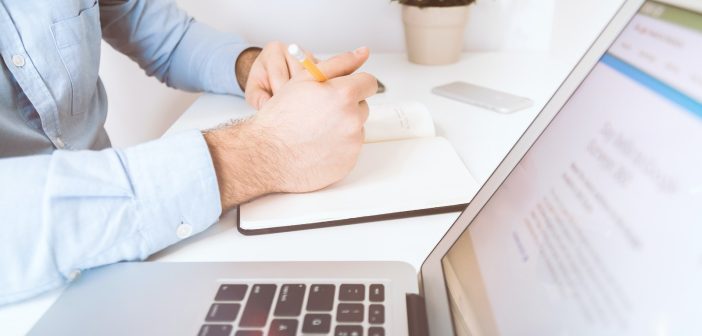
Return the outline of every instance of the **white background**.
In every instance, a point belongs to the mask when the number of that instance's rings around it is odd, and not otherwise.
[[[404,39],[399,5],[388,0],[353,0],[349,1],[313,0],[178,0],[179,5],[201,22],[205,22],[221,30],[239,34],[253,44],[262,45],[271,40],[298,43],[317,53],[330,53],[347,50],[363,45],[369,46],[373,52],[404,52]],[[623,0],[478,0],[472,9],[466,31],[464,50],[548,50],[572,62],[578,59],[620,5]],[[195,99],[198,95],[173,90],[148,77],[130,60],[103,43],[101,69],[100,73],[108,92],[110,110],[107,121],[107,129],[116,147],[123,147],[159,137]]]

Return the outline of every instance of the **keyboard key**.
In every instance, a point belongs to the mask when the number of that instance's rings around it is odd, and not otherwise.
[[[268,336],[295,336],[297,331],[298,321],[293,319],[274,319],[271,323],[269,330]]]
[[[221,284],[215,298],[215,301],[241,301],[244,297],[249,286],[242,284]]]
[[[331,311],[333,307],[335,287],[334,285],[312,285],[310,289],[307,305],[307,310],[312,311]]]
[[[197,336],[230,336],[232,329],[232,325],[221,325],[207,324],[202,326]]]
[[[370,327],[368,330],[368,336],[385,336],[385,332],[384,328],[380,327]]]
[[[383,302],[385,298],[385,292],[384,285],[380,284],[372,284],[371,286],[370,284],[369,296],[369,300],[372,302]]]
[[[265,326],[272,304],[275,294],[277,286],[272,284],[257,284],[252,286],[251,292],[245,306],[239,326],[244,327],[261,327]]]
[[[205,320],[209,322],[231,322],[235,320],[237,316],[240,309],[240,304],[235,304],[215,303],[211,305]]]
[[[263,332],[258,330],[240,330],[235,333],[235,336],[263,336]]]
[[[285,316],[290,317],[299,316],[301,312],[306,286],[302,284],[284,284],[281,288],[274,313],[275,316]]]
[[[361,284],[344,284],[340,286],[339,295],[339,301],[363,301],[365,298],[365,286]]]
[[[372,324],[380,324],[384,323],[385,319],[384,318],[384,307],[383,305],[375,304],[371,304],[369,307],[368,321]]]
[[[335,327],[334,336],[362,336],[363,334],[363,330],[362,326],[350,325],[339,325]]]
[[[363,322],[364,316],[364,308],[363,304],[342,304],[344,303],[338,305],[336,318],[338,322]]]
[[[302,330],[303,333],[329,333],[331,328],[331,314],[307,314],[304,319]]]

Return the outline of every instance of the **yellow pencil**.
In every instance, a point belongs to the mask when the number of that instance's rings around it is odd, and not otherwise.
[[[317,81],[322,82],[326,81],[327,79],[326,77],[315,64],[312,59],[306,56],[306,55],[299,46],[295,44],[291,44],[288,48],[288,53],[301,63],[302,65]]]

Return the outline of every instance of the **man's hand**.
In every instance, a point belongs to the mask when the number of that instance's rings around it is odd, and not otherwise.
[[[244,91],[247,102],[257,110],[260,110],[264,103],[277,93],[281,86],[302,69],[301,65],[287,53],[287,46],[279,42],[271,42],[252,59],[253,52],[246,55],[244,51],[237,61],[237,72],[237,78]],[[246,69],[250,69],[248,72],[244,73]]]
[[[249,47],[241,52],[237,58],[235,62],[235,74],[237,82],[242,91],[245,89],[251,69],[254,63],[258,56],[262,51],[262,49],[258,47]]]
[[[372,76],[365,73],[351,74],[368,59],[368,48],[360,48],[353,52],[345,53],[318,64],[320,69],[330,80],[323,83],[315,82],[307,72],[298,71],[290,81],[277,87],[275,94],[254,117],[235,125],[207,132],[205,138],[209,146],[218,179],[223,209],[228,209],[240,203],[267,193],[276,192],[305,192],[323,188],[343,178],[354,166],[364,138],[363,126],[368,116],[368,106],[364,99],[376,93],[378,81]]]

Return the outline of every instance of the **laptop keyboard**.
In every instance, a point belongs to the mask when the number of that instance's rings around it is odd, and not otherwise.
[[[386,313],[384,284],[245,284],[227,283],[220,285],[199,331],[198,336],[280,336],[309,335],[359,336],[385,336],[385,319]]]

